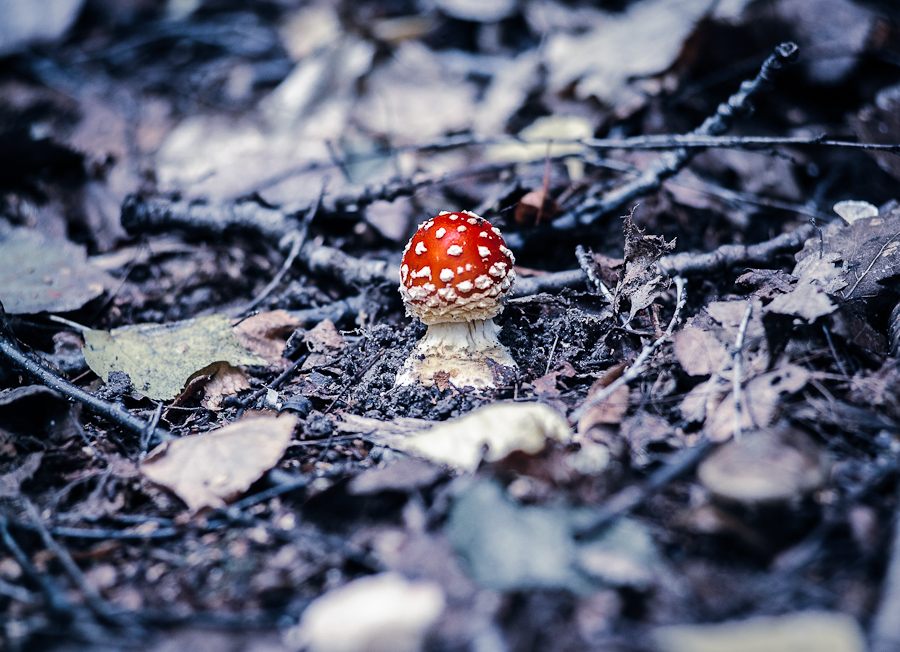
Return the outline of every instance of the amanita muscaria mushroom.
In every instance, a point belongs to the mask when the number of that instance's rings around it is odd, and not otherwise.
[[[429,329],[397,374],[396,385],[434,384],[436,374],[446,373],[445,379],[457,387],[491,388],[506,383],[515,375],[517,364],[497,338],[500,328],[492,320],[503,311],[506,296],[515,279],[513,254],[506,246],[499,230],[472,212],[443,213],[423,223],[406,246],[401,263],[399,289],[408,315],[419,318]]]

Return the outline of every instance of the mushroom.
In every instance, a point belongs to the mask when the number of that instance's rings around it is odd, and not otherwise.
[[[513,253],[506,247],[499,230],[473,212],[444,212],[422,224],[406,246],[401,263],[399,290],[409,316],[417,317],[429,328],[398,372],[396,385],[433,384],[438,373],[457,387],[490,388],[504,384],[514,378],[517,364],[497,338],[500,328],[492,319],[503,311],[506,296],[515,280]]]

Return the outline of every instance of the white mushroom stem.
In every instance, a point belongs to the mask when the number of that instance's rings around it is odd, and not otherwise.
[[[434,385],[436,374],[443,372],[447,374],[446,380],[458,387],[491,388],[507,383],[514,377],[517,365],[507,350],[498,340],[500,329],[491,319],[436,323],[429,326],[426,335],[417,344],[412,354],[401,367],[397,376],[396,385],[409,385],[413,384]]]

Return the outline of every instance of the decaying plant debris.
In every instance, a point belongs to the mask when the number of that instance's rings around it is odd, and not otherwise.
[[[848,0],[559,2],[544,0],[259,3],[57,0],[51,13],[36,0],[0,6],[0,650],[244,650],[299,651],[807,649],[886,652],[900,646],[900,399],[900,262],[900,13],[890,4]],[[497,322],[517,369],[508,385],[475,391],[438,372],[432,386],[394,384],[425,326],[406,317],[397,287],[402,248],[419,224],[443,211],[473,211],[498,227],[515,255],[517,278]]]

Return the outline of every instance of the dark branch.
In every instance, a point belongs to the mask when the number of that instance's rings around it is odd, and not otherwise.
[[[681,171],[698,151],[682,147],[663,155],[655,161],[637,178],[599,197],[589,197],[569,215],[553,223],[558,228],[569,228],[575,223],[589,224],[595,220],[621,210],[628,204],[659,189],[663,181]],[[777,72],[786,65],[796,60],[799,49],[794,43],[782,43],[763,64],[754,80],[743,82],[738,91],[725,102],[719,105],[715,114],[705,120],[703,124],[692,132],[691,137],[719,136],[731,127],[737,115],[750,113],[750,99],[769,85]]]

